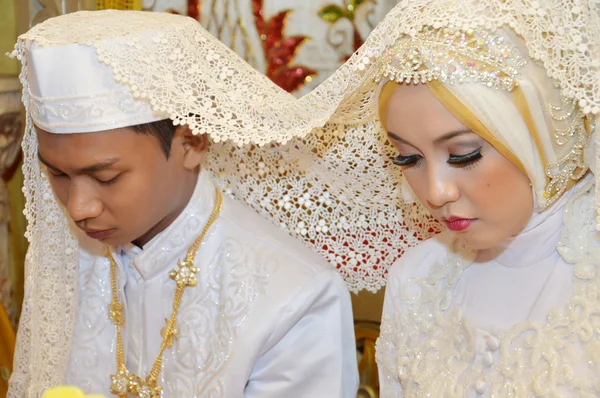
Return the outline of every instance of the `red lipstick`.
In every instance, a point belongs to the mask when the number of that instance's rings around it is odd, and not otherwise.
[[[470,227],[470,226],[475,219],[467,219],[455,217],[451,217],[443,220],[451,231],[458,232],[463,231]]]

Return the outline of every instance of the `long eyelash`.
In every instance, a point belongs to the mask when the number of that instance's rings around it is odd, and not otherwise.
[[[454,155],[450,155],[448,162],[450,165],[455,167],[466,168],[473,165],[482,158],[481,151],[481,147],[470,153],[463,155],[458,156]]]
[[[423,158],[419,156],[417,160],[415,162],[403,167],[403,171],[407,170],[407,169],[419,167],[423,161]]]
[[[398,166],[407,167],[412,167],[418,164],[421,160],[420,156],[416,155],[405,156],[401,155],[397,155],[397,156],[391,159],[392,163]]]
[[[476,166],[476,165],[482,158],[481,156],[477,158],[466,163],[464,163],[457,165],[451,165],[454,167],[460,168],[463,170],[469,170]]]

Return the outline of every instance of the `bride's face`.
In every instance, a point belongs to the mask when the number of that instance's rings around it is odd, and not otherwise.
[[[398,87],[390,99],[386,112],[386,121],[390,140],[398,147],[399,154],[394,160],[402,169],[408,182],[419,200],[429,209],[434,216],[445,223],[449,229],[461,235],[463,241],[475,249],[485,249],[494,247],[508,238],[517,234],[525,227],[533,212],[533,196],[528,177],[484,139],[467,129],[435,98],[426,85],[404,86]]]

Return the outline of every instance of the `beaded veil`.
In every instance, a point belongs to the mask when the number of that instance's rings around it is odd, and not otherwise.
[[[400,2],[371,34],[365,44],[333,75],[312,92],[296,100],[243,62],[192,20],[173,15],[110,11],[73,14],[45,21],[20,38],[13,53],[22,60],[23,99],[28,112],[24,143],[26,212],[30,245],[26,263],[26,293],[10,396],[33,396],[49,386],[63,383],[76,306],[77,242],[38,162],[36,137],[32,125],[32,107],[25,54],[27,40],[48,47],[77,43],[94,48],[99,60],[112,69],[115,80],[127,87],[131,97],[180,123],[188,123],[195,132],[208,134],[213,139],[205,164],[224,193],[235,197],[307,243],[338,268],[354,292],[365,288],[374,291],[384,285],[387,268],[408,248],[440,229],[438,224],[417,205],[402,202],[399,170],[390,162],[396,151],[386,138],[377,116],[378,79],[387,78],[384,59],[399,42],[418,38],[424,29],[436,30],[452,26],[462,31],[509,27],[524,39],[523,57],[544,67],[567,101],[593,122],[600,111],[600,51],[595,40],[600,36],[600,0],[497,1],[483,0],[409,0]],[[494,77],[501,85],[518,76],[518,62]],[[162,33],[148,36],[147,25],[159,26]],[[441,69],[435,78],[444,82]],[[476,73],[493,73],[486,69]]]

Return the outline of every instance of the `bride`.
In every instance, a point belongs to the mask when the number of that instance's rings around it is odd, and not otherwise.
[[[356,163],[337,173],[365,197],[373,198],[362,207],[374,209],[368,227],[387,238],[363,240],[372,246],[381,241],[406,248],[409,222],[436,229],[423,212],[410,213],[419,203],[447,230],[407,251],[389,268],[380,339],[376,345],[382,397],[547,396],[600,396],[600,243],[597,227],[598,163],[595,154],[600,106],[600,4],[596,1],[534,1],[414,0],[400,2],[371,35],[363,47],[334,76],[309,95],[336,103],[328,125],[344,125],[344,143],[335,150]],[[369,277],[386,266],[391,255],[382,258],[380,266],[362,270]],[[368,148],[359,161],[356,152],[339,149],[343,148]],[[396,221],[390,208],[403,210],[403,222]],[[394,186],[400,173],[402,185]]]

